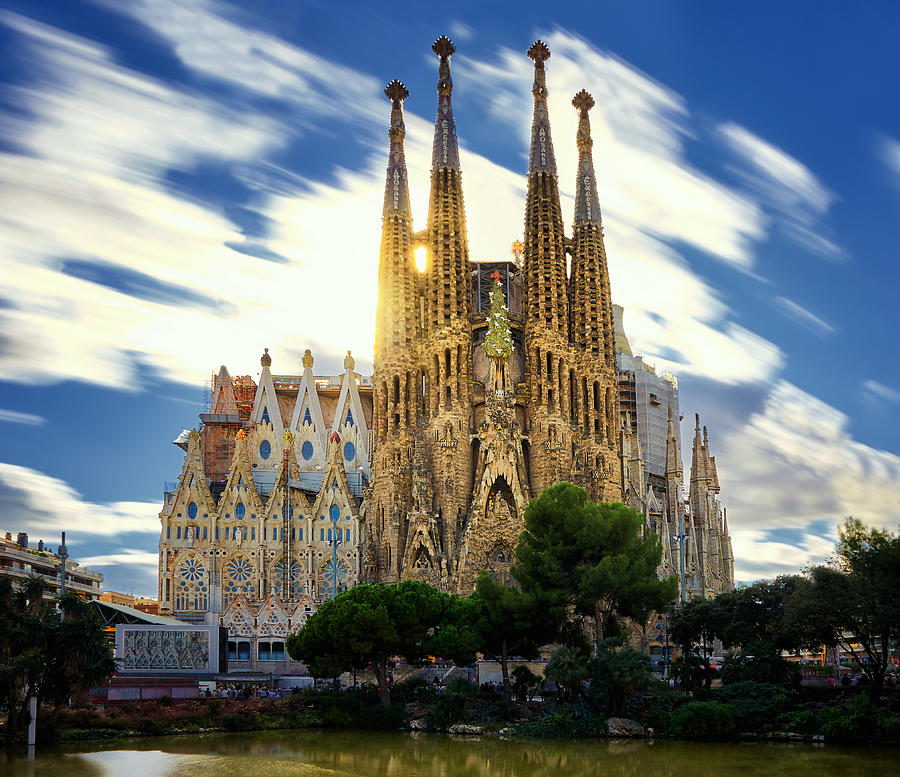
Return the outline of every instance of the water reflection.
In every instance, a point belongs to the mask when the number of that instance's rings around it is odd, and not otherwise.
[[[260,777],[301,777],[308,775],[339,777],[571,777],[694,777],[713,773],[720,777],[863,777],[895,769],[895,751],[864,750],[852,751],[834,747],[775,744],[694,744],[664,741],[613,742],[589,741],[514,742],[398,733],[297,731],[202,735],[75,745],[42,752],[32,763],[21,757],[0,756],[0,772],[9,777]]]

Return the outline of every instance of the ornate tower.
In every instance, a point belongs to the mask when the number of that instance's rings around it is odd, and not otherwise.
[[[524,245],[524,269],[526,384],[529,388],[527,406],[529,425],[531,485],[536,494],[556,481],[569,477],[572,469],[572,452],[570,423],[572,419],[571,394],[575,377],[569,344],[569,308],[566,271],[566,241],[560,203],[556,164],[550,129],[544,64],[551,54],[543,41],[536,41],[527,53],[534,63],[534,106],[528,169]]]
[[[373,464],[374,474],[370,508],[367,517],[367,550],[364,562],[364,574],[367,578],[398,579],[400,562],[397,551],[405,526],[405,506],[409,491],[409,436],[416,423],[417,399],[420,393],[415,376],[416,364],[414,349],[417,332],[415,309],[416,281],[413,254],[413,232],[404,149],[405,129],[401,105],[409,93],[401,81],[393,80],[384,91],[391,103],[390,145],[384,198],[382,237],[379,261],[374,374],[374,428],[377,441]]]
[[[472,402],[472,331],[469,319],[469,254],[456,129],[451,105],[452,85],[449,61],[455,49],[450,39],[442,35],[431,47],[439,59],[438,102],[434,133],[428,220],[425,242],[427,258],[423,312],[424,337],[420,349],[420,363],[424,380],[417,378],[417,387],[424,388],[422,412],[427,433],[418,444],[428,447],[432,464],[433,493],[427,495],[422,512],[436,512],[440,538],[438,551],[443,559],[419,559],[419,565],[432,564],[433,572],[446,580],[448,569],[454,567],[456,558],[453,552],[466,515],[471,487],[470,449]]]
[[[593,499],[608,501],[621,498],[622,488],[618,396],[618,377],[615,361],[615,337],[609,280],[595,175],[591,152],[592,143],[588,113],[595,103],[588,91],[583,90],[573,97],[572,104],[580,114],[576,141],[579,154],[572,247],[571,290],[571,326],[574,354],[580,368],[580,385],[574,387],[577,423],[582,426],[583,434],[579,455],[585,457],[588,471],[602,476],[591,478],[588,486]]]

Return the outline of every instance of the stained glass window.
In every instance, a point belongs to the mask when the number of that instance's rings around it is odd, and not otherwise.
[[[271,445],[268,440],[263,440],[260,444],[259,451],[261,458],[266,459],[270,458],[271,452]]]

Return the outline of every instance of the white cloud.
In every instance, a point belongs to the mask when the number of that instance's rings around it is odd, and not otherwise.
[[[158,553],[149,552],[137,549],[121,548],[119,552],[93,556],[82,557],[79,562],[85,567],[100,567],[121,565],[151,567],[154,572],[158,569]]]
[[[882,136],[879,142],[879,149],[880,155],[883,161],[893,173],[900,175],[900,141],[888,136]]]
[[[0,409],[0,422],[14,423],[33,426],[38,426],[46,423],[46,419],[41,416],[25,412],[4,409]]]
[[[450,23],[449,31],[452,39],[459,41],[466,41],[472,39],[475,35],[475,31],[473,27],[461,21],[457,20]]]
[[[755,203],[700,172],[686,161],[684,143],[690,135],[688,110],[683,98],[624,62],[565,30],[556,30],[544,37],[553,53],[547,68],[550,113],[562,192],[573,194],[578,153],[574,142],[578,117],[571,105],[572,96],[583,87],[591,91],[597,104],[591,112],[594,163],[597,169],[599,198],[605,214],[666,241],[682,241],[747,272],[752,268],[752,243],[764,237],[764,220]],[[473,99],[483,100],[495,118],[509,125],[519,135],[524,167],[530,132],[533,66],[523,53],[501,48],[494,62],[463,60],[456,66],[457,80]],[[569,221],[573,206],[570,196],[563,206]]]
[[[817,336],[822,337],[832,334],[836,331],[834,326],[823,318],[813,313],[797,303],[785,297],[777,296],[774,301],[776,307],[779,311]]]
[[[868,379],[863,384],[863,390],[869,397],[881,402],[900,403],[900,392],[892,388],[874,380]]]
[[[737,124],[725,123],[718,127],[719,133],[741,164],[731,168],[763,205],[777,213],[787,236],[810,251],[828,259],[836,260],[845,258],[844,250],[827,237],[827,228],[822,220],[835,200],[834,194],[804,165],[793,157]]]
[[[900,456],[856,442],[848,431],[846,415],[784,380],[777,382],[766,397],[763,408],[738,429],[718,430],[728,442],[717,458],[728,501],[729,524],[734,538],[736,565],[742,562],[758,572],[751,577],[766,576],[790,566],[795,570],[809,559],[821,562],[832,550],[834,535],[807,538],[804,552],[794,550],[793,561],[787,548],[766,541],[766,531],[803,528],[818,520],[835,527],[851,515],[873,525],[894,530],[900,520]]]
[[[132,532],[159,535],[160,525],[158,516],[161,505],[156,502],[116,502],[101,504],[84,500],[81,495],[65,482],[28,467],[0,462],[0,511],[10,530],[23,531],[32,534],[56,535],[62,531],[67,531],[69,542],[78,543],[107,538],[114,535]]]

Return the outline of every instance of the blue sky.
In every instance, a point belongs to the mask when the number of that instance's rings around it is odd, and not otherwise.
[[[0,528],[53,542],[67,529],[72,555],[103,571],[110,589],[153,593],[162,486],[179,475],[182,453],[169,442],[203,410],[204,382],[224,362],[233,374],[257,374],[262,347],[271,349],[274,372],[296,372],[303,349],[312,348],[319,374],[335,373],[347,347],[370,370],[381,203],[389,106],[381,90],[392,77],[407,83],[407,145],[415,221],[424,226],[437,67],[429,45],[441,33],[454,38],[454,106],[460,139],[471,253],[477,259],[506,258],[522,227],[531,79],[527,48],[537,36],[549,42],[550,111],[566,220],[571,221],[576,156],[573,94],[583,87],[592,92],[594,149],[614,300],[626,307],[625,323],[634,351],[680,377],[682,412],[708,423],[742,580],[796,570],[831,553],[836,524],[849,514],[896,530],[900,514],[900,372],[897,361],[900,218],[900,107],[894,93],[900,9],[896,4],[607,2],[587,4],[402,4],[187,0],[8,2],[0,16],[0,435]]]

